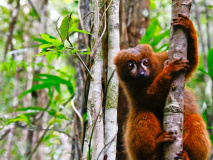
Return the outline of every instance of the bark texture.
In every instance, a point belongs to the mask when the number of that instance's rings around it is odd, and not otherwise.
[[[117,131],[117,114],[118,94],[118,79],[117,75],[115,71],[115,65],[113,64],[113,60],[115,56],[120,49],[119,27],[119,5],[120,1],[118,0],[113,0],[108,10],[108,68],[107,83],[108,81],[106,102],[105,113],[105,147],[106,145],[105,154],[106,154],[108,159],[113,160],[117,159],[116,158],[116,151]],[[107,4],[110,4],[110,0],[108,1],[109,3]]]
[[[167,160],[176,159],[174,158],[178,152],[182,151],[183,147],[182,139],[183,137],[183,115],[184,107],[183,109],[184,99],[185,76],[184,73],[176,77],[172,83],[164,111],[164,130],[169,131],[173,131],[177,138],[176,138],[175,142],[170,144],[166,144],[164,148],[165,150],[164,159]],[[185,60],[187,56],[187,37],[184,31],[181,27],[176,27],[176,29],[175,30],[172,26],[171,28],[170,35],[169,53],[168,60],[169,58],[169,63],[171,62],[175,59],[179,57],[183,57]],[[172,0],[172,19],[179,16],[177,14],[181,13],[189,17],[191,5],[191,1],[189,0]]]
[[[104,147],[104,130],[103,123],[102,102],[102,80],[103,64],[103,60],[101,55],[102,53],[102,45],[101,41],[102,27],[101,19],[102,15],[101,11],[99,11],[102,6],[103,6],[103,2],[99,0],[92,0],[92,11],[94,11],[92,21],[93,28],[92,35],[92,50],[91,57],[93,61],[91,69],[91,72],[93,76],[91,79],[89,93],[87,105],[88,122],[88,126],[84,143],[83,159],[88,159],[87,155],[91,148],[90,147],[90,142],[88,143],[89,138],[91,138],[92,150],[92,159],[90,153],[89,154],[89,159],[103,160],[104,155],[102,151]],[[86,137],[89,135],[91,137]]]

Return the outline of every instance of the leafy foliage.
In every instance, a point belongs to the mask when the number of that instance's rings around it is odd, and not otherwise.
[[[208,74],[211,78],[213,81],[213,62],[212,64],[213,60],[213,48],[209,50],[208,55],[207,61],[208,67]]]
[[[73,32],[77,32],[86,34],[90,34],[90,33],[83,30],[79,30],[78,28],[74,27],[70,27],[72,18],[71,19],[71,15],[64,17],[60,26],[59,29],[57,28],[61,41],[56,38],[53,37],[46,34],[41,34],[41,38],[43,39],[35,39],[38,41],[42,43],[39,48],[42,49],[42,52],[38,53],[36,56],[46,55],[46,57],[49,63],[51,63],[53,59],[57,56],[59,57],[63,52],[65,50],[71,50],[71,54],[75,54],[75,53],[80,51],[81,53],[79,54],[90,54],[90,50],[88,47],[88,50],[79,50],[73,47],[69,39],[69,35]],[[71,46],[72,47],[66,47],[64,44],[66,40],[68,41]]]
[[[169,43],[161,44],[160,43],[163,39],[167,37],[168,39],[170,31],[169,29],[161,33],[156,35],[158,29],[160,28],[158,20],[153,20],[153,21],[149,26],[146,31],[145,35],[141,38],[140,43],[141,44],[150,44],[156,53],[157,52],[164,51],[168,50],[169,46]],[[160,47],[157,46],[159,45]]]

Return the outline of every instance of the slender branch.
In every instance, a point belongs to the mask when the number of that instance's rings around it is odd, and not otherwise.
[[[111,141],[110,141],[106,144],[105,145],[102,149],[100,153],[99,154],[99,155],[97,159],[98,159],[100,155],[106,147],[114,141],[117,136],[117,132],[112,139]],[[118,132],[118,127],[117,130]]]
[[[30,154],[27,159],[30,160],[31,159],[33,154],[35,153],[42,141],[48,130],[51,126],[53,123],[50,123],[47,128],[44,132],[42,136],[40,138],[38,142]],[[54,119],[55,121],[55,118]]]
[[[83,65],[87,72],[90,76],[93,80],[93,77],[86,65],[80,56],[76,51],[75,54],[80,61]],[[72,48],[74,48],[73,44],[71,42],[67,36],[67,41],[68,41]]]
[[[56,129],[52,129],[48,128],[44,129],[46,128],[42,128],[40,129],[27,129],[30,131],[36,131],[45,130],[54,131],[65,134],[66,135],[70,138],[72,139],[73,137],[64,131]]]
[[[11,129],[10,128],[6,130],[4,134],[0,137],[0,141],[4,139],[4,137],[6,137],[9,132],[10,134]]]
[[[84,19],[92,13],[94,13],[94,11],[90,11],[88,14],[83,17],[83,19]]]
[[[38,142],[30,154],[27,159],[30,160],[31,159],[33,154],[35,153],[42,141],[47,132],[50,127],[54,122],[56,118],[56,115],[55,115],[52,122],[50,123],[49,124],[47,128],[47,130],[45,130]],[[63,106],[64,106],[69,102],[66,101]],[[72,100],[70,98],[69,97],[68,101]],[[63,109],[61,108],[58,110],[60,111]],[[75,95],[73,93],[73,95],[71,97]]]
[[[90,77],[93,79],[93,77],[91,73],[84,62],[80,56],[76,51],[75,53],[77,57],[83,65]]]
[[[63,44],[64,46],[64,42],[61,36],[61,34],[58,27],[58,22],[60,18],[59,16],[58,19],[56,21],[56,29],[60,37]]]

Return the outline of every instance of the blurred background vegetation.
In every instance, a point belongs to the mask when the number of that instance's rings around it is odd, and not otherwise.
[[[79,28],[78,4],[78,0],[0,0],[0,7],[0,96],[0,159],[8,159],[19,160],[33,155],[32,159],[79,159],[79,154],[75,146],[78,141],[76,138],[76,129],[82,130],[80,127],[75,128],[76,118],[70,102],[79,86],[84,90],[85,78],[79,80],[78,74],[83,70],[75,53],[80,47],[79,54],[86,54],[81,56],[86,63],[90,49],[86,47],[81,47],[80,35],[81,31],[74,31],[69,34],[69,39],[74,47],[70,49],[70,44],[67,40],[63,43],[60,36],[57,31],[61,24],[64,17],[68,16],[72,11],[72,16],[70,20],[70,27]],[[200,59],[198,69],[190,81],[186,85],[193,89],[200,107],[201,113],[208,127],[211,139],[213,142],[213,84],[213,47],[213,32],[211,28],[213,25],[213,1],[209,0],[193,0],[191,12],[191,18],[197,31],[199,42],[199,53]],[[169,38],[169,33],[171,18],[171,0],[150,0],[149,26],[140,39],[140,43],[147,43],[151,45],[156,52],[168,50]],[[85,126],[87,116],[85,104],[77,106],[82,116]],[[46,35],[52,40],[58,41],[59,45],[52,43],[48,46],[41,46],[45,44],[50,44],[47,39],[41,37],[41,33]],[[89,16],[84,19],[86,26],[90,22],[86,22]],[[47,52],[55,52],[54,56],[48,54]],[[34,56],[42,52],[41,56]]]

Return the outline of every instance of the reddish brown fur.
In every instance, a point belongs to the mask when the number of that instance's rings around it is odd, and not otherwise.
[[[196,32],[192,23],[187,17],[180,15],[180,17],[176,18],[172,24],[175,26],[182,26],[186,29],[188,36],[188,47],[187,60],[177,59],[165,67],[164,63],[168,58],[168,52],[160,53],[154,53],[149,45],[139,45],[134,48],[120,51],[115,58],[114,62],[116,66],[116,70],[120,80],[120,82],[128,98],[130,109],[124,138],[125,142],[126,151],[130,160],[160,160],[163,155],[163,142],[168,142],[172,143],[175,139],[174,133],[163,132],[162,126],[163,120],[163,111],[165,103],[173,77],[177,75],[181,71],[186,71],[186,77],[188,80],[198,63],[198,45]],[[210,142],[205,124],[198,112],[198,107],[191,91],[185,89],[184,94],[184,128],[183,147],[184,151],[176,156],[185,160],[206,160],[210,152]],[[129,72],[131,72],[125,68],[127,64],[132,61],[137,65],[137,71],[141,67],[142,59],[148,58],[151,63],[151,65],[144,69],[147,74],[144,78],[131,77]]]

